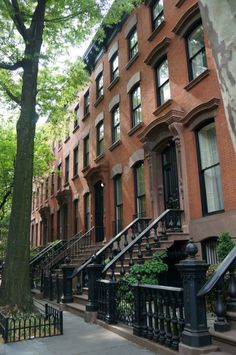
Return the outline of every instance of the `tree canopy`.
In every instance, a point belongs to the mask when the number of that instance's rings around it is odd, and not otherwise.
[[[0,41],[0,90],[9,109],[18,110],[19,116],[16,127],[16,152],[14,168],[13,193],[8,239],[6,260],[0,294],[0,304],[16,304],[28,307],[31,303],[29,272],[29,240],[33,169],[34,143],[36,123],[40,115],[47,115],[53,123],[54,119],[59,122],[64,115],[64,107],[74,99],[76,92],[84,83],[86,77],[81,59],[71,65],[67,62],[61,67],[56,67],[55,63],[62,54],[68,57],[68,47],[77,46],[90,33],[93,26],[103,19],[103,26],[108,26],[117,22],[122,14],[129,11],[141,1],[137,0],[115,0],[107,16],[103,18],[110,1],[106,0],[2,0],[0,4],[0,26],[2,31]]]

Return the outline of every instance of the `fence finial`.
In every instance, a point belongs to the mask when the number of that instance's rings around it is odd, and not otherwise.
[[[196,245],[193,241],[191,237],[187,244],[186,249],[186,253],[188,257],[188,258],[193,259],[195,259],[195,257],[198,251],[198,249]]]

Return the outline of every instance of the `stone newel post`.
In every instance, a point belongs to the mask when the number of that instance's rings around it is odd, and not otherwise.
[[[72,278],[70,278],[72,275],[75,268],[75,265],[73,265],[68,263],[61,266],[63,273],[63,295],[61,299],[62,303],[71,303],[73,302],[72,285]]]
[[[210,347],[211,343],[211,337],[208,330],[207,324],[206,313],[205,298],[196,296],[198,292],[205,283],[206,272],[209,266],[205,261],[196,259],[196,255],[198,250],[191,238],[186,247],[187,259],[180,262],[177,267],[181,274],[183,280],[184,298],[185,326],[182,334],[180,346],[180,353],[191,354],[191,348],[195,348]]]

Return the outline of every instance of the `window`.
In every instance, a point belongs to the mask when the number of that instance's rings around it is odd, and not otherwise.
[[[104,124],[105,123],[101,122],[97,125],[97,156],[101,155],[102,153],[103,155],[104,149]]]
[[[74,149],[73,154],[73,176],[77,176],[78,174],[78,146]]]
[[[80,113],[79,105],[75,108],[74,117],[74,129],[78,126]]]
[[[39,206],[39,199],[40,191],[39,187],[37,187],[36,198],[36,205],[37,209]]]
[[[117,108],[114,108],[111,114],[112,116],[112,143],[114,143],[120,140],[120,113],[119,106],[115,107]]]
[[[61,164],[58,165],[57,174],[57,190],[60,190],[61,188]]]
[[[77,235],[78,233],[78,199],[74,200],[74,235]]]
[[[39,244],[42,245],[44,245],[43,236],[43,223],[44,222],[40,221],[40,240]]]
[[[152,22],[152,29],[153,31],[160,26],[160,24],[164,21],[163,4],[163,0],[157,0],[159,1],[154,1],[153,5],[151,6]]]
[[[33,246],[34,240],[34,225],[32,222],[31,227],[31,248]]]
[[[141,93],[140,86],[138,86],[132,90],[130,94],[131,100],[131,113],[132,123],[132,127],[134,127],[140,123],[142,122],[141,103]]]
[[[51,214],[51,241],[54,241],[54,214]]]
[[[198,148],[199,158],[200,180],[203,214],[207,214],[222,210],[224,209],[223,200],[223,195],[221,181],[220,167],[216,137],[216,134],[214,122],[212,122],[199,129],[197,133]]]
[[[131,60],[138,52],[138,38],[136,26],[130,34],[128,38],[128,44],[129,56],[129,60]]]
[[[61,239],[61,213],[60,208],[57,212],[57,233],[58,239]]]
[[[51,178],[51,195],[54,194],[55,186],[55,178],[54,173],[52,173]]]
[[[48,197],[48,186],[49,180],[47,177],[46,182],[45,186],[46,184],[45,189],[45,198],[47,201]]]
[[[65,160],[65,184],[69,182],[69,156],[67,156]]]
[[[145,217],[146,215],[146,204],[145,189],[144,170],[144,165],[145,164],[141,163],[134,168],[135,185],[136,205],[136,211],[137,217]]]
[[[111,82],[116,79],[119,75],[119,65],[118,52],[116,52],[112,57],[110,61],[111,78]]]
[[[157,81],[158,101],[159,105],[161,105],[165,102],[170,99],[170,87],[169,80],[168,63],[167,59],[164,59],[156,69]]]
[[[88,231],[90,228],[90,206],[89,193],[86,193],[84,196],[84,223],[85,231]]]
[[[99,99],[103,94],[103,73],[100,73],[97,78],[96,81],[96,98]]]
[[[36,237],[35,246],[38,246],[38,222],[36,225]]]
[[[90,98],[89,91],[87,91],[84,96],[84,116],[88,114],[90,110]]]
[[[84,168],[88,166],[89,164],[89,135],[85,137],[84,140]]]
[[[205,51],[204,38],[203,28],[201,24],[200,24],[191,31],[186,38],[187,47],[187,51],[189,70],[189,78],[190,80],[194,79],[207,69],[206,55]]]
[[[122,188],[122,179],[121,175],[117,175],[114,179],[114,184],[115,210],[115,234],[119,233],[122,229],[122,225],[123,225],[122,221],[123,215],[123,207]]]

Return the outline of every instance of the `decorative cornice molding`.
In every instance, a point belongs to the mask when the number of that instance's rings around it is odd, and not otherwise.
[[[207,118],[214,117],[216,114],[216,109],[217,109],[219,105],[220,99],[215,97],[210,100],[206,102],[199,105],[186,114],[183,120],[183,124],[186,126],[190,126],[194,120],[198,117],[204,115],[202,114],[207,114],[211,116]]]
[[[153,67],[160,61],[162,57],[166,55],[171,39],[167,37],[166,37],[152,50],[144,61],[144,63]]]
[[[144,142],[146,138],[152,130],[162,124],[164,124],[167,126],[168,126],[174,122],[179,122],[183,120],[184,115],[184,111],[179,110],[175,109],[172,109],[165,114],[161,116],[159,116],[146,127],[143,131],[139,137],[142,143],[143,142]]]
[[[172,30],[175,34],[183,37],[189,28],[193,23],[201,18],[199,7],[197,2],[190,8],[186,11]]]

